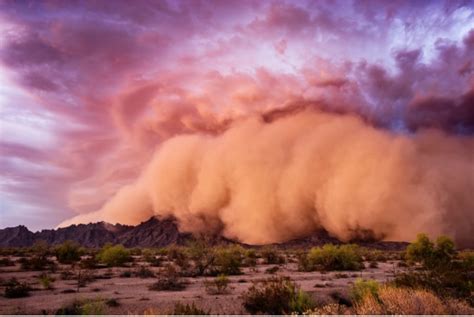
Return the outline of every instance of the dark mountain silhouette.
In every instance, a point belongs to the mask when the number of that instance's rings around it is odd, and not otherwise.
[[[172,244],[182,245],[193,239],[193,235],[189,233],[183,233],[179,231],[176,221],[172,219],[161,220],[154,217],[136,226],[131,226],[118,224],[114,225],[104,222],[74,225],[64,228],[44,230],[33,233],[24,226],[11,227],[0,230],[0,247],[30,247],[37,241],[43,240],[52,245],[60,244],[67,240],[73,240],[85,247],[98,248],[107,243],[121,244],[127,247],[163,247]],[[307,237],[293,240],[283,243],[272,245],[283,248],[309,248],[315,246],[320,246],[328,243],[337,244],[342,243],[337,239],[332,237],[324,230],[320,230]],[[407,242],[357,241],[360,245],[382,249],[397,250],[405,249]],[[211,245],[232,243],[235,241],[219,236],[204,237]]]
[[[148,220],[136,226],[130,226],[118,224],[114,225],[104,222],[74,225],[69,226],[64,228],[45,230],[33,233],[24,226],[19,226],[0,230],[0,247],[26,247],[31,246],[37,241],[42,240],[51,245],[60,244],[67,240],[73,240],[86,247],[100,247],[107,243],[118,244],[122,244],[127,247],[159,247],[166,246],[173,243],[182,244],[192,235],[179,232],[176,222],[170,219],[162,220],[153,217]]]

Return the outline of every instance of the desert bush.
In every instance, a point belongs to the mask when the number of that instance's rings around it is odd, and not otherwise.
[[[228,246],[214,249],[214,254],[215,258],[213,263],[214,269],[213,267],[214,274],[237,275],[241,274],[241,269],[243,258],[243,249],[238,246]]]
[[[456,255],[456,252],[454,243],[448,236],[439,236],[436,241],[436,244],[432,242],[426,234],[422,233],[418,235],[416,240],[407,247],[406,252],[406,260],[413,262],[419,262],[426,268],[430,269],[446,265],[448,265]]]
[[[111,298],[107,300],[106,299],[105,304],[109,307],[116,307],[120,306],[120,304],[116,298]]]
[[[346,245],[336,246],[331,244],[327,244],[320,248],[312,248],[307,255],[307,269],[314,270],[314,269],[327,270],[359,270],[363,268],[362,258],[359,254],[357,245]]]
[[[318,307],[312,310],[305,311],[302,315],[346,315],[350,312],[348,307],[347,306],[335,303],[331,303],[325,305],[321,307]]]
[[[281,264],[285,263],[285,258],[276,248],[267,246],[260,251],[261,256],[266,264]]]
[[[123,266],[126,262],[130,262],[132,260],[129,252],[126,248],[121,245],[117,245],[113,246],[109,244],[106,244],[97,255],[97,260],[109,266]]]
[[[190,265],[188,256],[183,247],[175,246],[177,245],[173,245],[167,248],[167,256],[170,261],[172,261],[184,271],[188,270]]]
[[[447,237],[443,236],[439,237],[434,244],[425,234],[420,234],[415,242],[411,243],[406,250],[406,257],[408,261],[421,263],[422,267],[414,270],[410,270],[397,274],[393,285],[398,286],[422,289],[426,289],[433,292],[443,298],[451,297],[465,299],[474,305],[474,299],[471,294],[474,290],[474,284],[472,281],[472,274],[468,268],[469,265],[456,253],[454,243]]]
[[[50,250],[49,246],[46,241],[42,240],[39,240],[35,242],[31,248],[31,252],[36,255],[42,257],[46,257],[50,255]]]
[[[242,265],[246,267],[255,267],[257,264],[258,255],[254,249],[245,249],[243,253],[243,260]]]
[[[360,248],[359,250],[361,255],[365,261],[374,262],[385,262],[391,257],[390,254],[387,254],[388,251],[383,251],[375,249],[364,248]]]
[[[4,258],[0,259],[0,267],[14,266],[14,262],[9,258]]]
[[[80,245],[73,241],[69,240],[68,240],[59,245],[55,248],[56,259],[57,257],[58,262],[65,264],[68,264],[76,262],[80,260],[81,258]]]
[[[47,256],[46,256],[35,255],[30,258],[21,258],[17,261],[21,264],[20,265],[21,270],[42,271],[45,270],[55,271],[57,266],[54,262],[48,259]]]
[[[151,249],[144,249],[143,251],[142,249],[142,254],[143,260],[147,262],[151,265],[153,266],[157,266],[157,267],[161,265],[161,261],[158,257],[157,259],[157,253],[155,250]]]
[[[93,269],[97,268],[98,264],[97,258],[94,256],[87,256],[86,258],[82,259],[79,263],[79,267],[83,269]]]
[[[277,266],[273,266],[268,268],[265,270],[265,273],[270,274],[275,274],[279,269],[279,267]]]
[[[214,251],[207,246],[207,242],[203,239],[197,239],[190,242],[186,251],[187,257],[191,260],[193,265],[192,272],[190,272],[190,275],[198,276],[209,275],[213,265],[216,257]]]
[[[18,298],[25,297],[29,296],[29,292],[31,289],[29,285],[30,284],[18,282],[15,278],[11,279],[5,283],[5,286],[4,297],[9,298]]]
[[[56,315],[100,315],[104,314],[105,310],[105,305],[103,300],[99,299],[93,299],[81,300],[75,299],[70,303],[62,307],[56,311]]]
[[[95,277],[91,270],[84,270],[80,269],[80,271],[79,269],[75,275],[75,279],[77,280],[76,286],[77,284],[77,290],[78,292],[81,287],[84,287],[89,283],[93,281],[94,281]]]
[[[180,277],[176,276],[168,276],[166,277],[160,277],[157,282],[156,282],[151,285],[150,285],[149,289],[155,291],[180,291],[185,289],[186,288],[186,284],[184,282]]]
[[[160,291],[180,291],[185,289],[186,285],[185,281],[179,277],[179,275],[175,268],[171,265],[168,265],[165,272],[163,276],[160,276],[156,282],[149,286],[149,290]]]
[[[53,284],[55,280],[54,278],[47,274],[43,273],[41,274],[40,274],[38,278],[40,283],[43,287],[44,289],[48,289],[49,290],[54,288]]]
[[[397,314],[408,315],[406,314],[424,315],[443,314],[452,313],[457,314],[469,312],[474,312],[474,309],[470,308],[467,304],[463,302],[450,300],[444,301],[429,291],[423,290],[404,288],[400,288],[388,286],[383,286],[379,288],[376,296],[368,292],[354,307],[355,314],[386,314],[388,315]]]
[[[417,289],[426,289],[431,291],[444,298],[449,297],[467,299],[470,303],[474,304],[474,300],[471,295],[474,290],[472,281],[469,277],[469,272],[466,272],[458,268],[453,268],[450,270],[437,270],[413,271],[403,272],[396,275],[393,284],[399,287],[407,287]]]
[[[460,261],[463,268],[468,271],[474,271],[474,251],[463,251],[458,253],[458,258]]]
[[[63,280],[71,280],[75,278],[75,275],[73,271],[71,270],[65,270],[60,272],[60,278]]]
[[[260,282],[256,282],[242,295],[244,308],[251,314],[256,314],[260,313],[267,314],[278,314],[301,313],[314,308],[314,304],[308,294],[299,289],[300,288],[287,277],[275,277]]]
[[[140,268],[135,271],[135,275],[140,278],[150,278],[155,276],[154,272],[152,271],[148,268],[144,266],[141,266]]]
[[[128,278],[132,277],[132,272],[129,270],[125,270],[127,271],[123,271],[119,276],[124,278]]]
[[[350,296],[352,300],[352,302],[359,302],[365,297],[368,295],[371,295],[375,297],[377,296],[378,290],[380,288],[380,284],[375,280],[366,280],[359,278],[357,279],[356,279],[354,283],[350,289]]]
[[[194,302],[191,303],[191,305],[187,304],[183,304],[179,302],[177,303],[176,303],[173,310],[171,314],[174,315],[209,315],[210,311],[204,311],[204,310],[197,307],[196,307]]]
[[[214,279],[209,281],[209,280],[204,281],[205,288],[207,293],[216,295],[217,294],[226,294],[228,291],[228,286],[230,282],[230,281],[226,275],[221,274]]]

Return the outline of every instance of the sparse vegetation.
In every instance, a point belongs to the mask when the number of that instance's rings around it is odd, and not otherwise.
[[[149,291],[182,291],[190,283],[205,290],[205,294],[200,293],[194,297],[207,303],[209,299],[221,301],[233,300],[234,296],[215,296],[229,294],[231,289],[240,289],[243,285],[231,287],[229,275],[246,274],[235,283],[253,283],[245,292],[238,294],[243,302],[243,307],[251,314],[402,314],[413,313],[472,314],[474,284],[472,280],[474,268],[474,251],[456,251],[454,243],[445,236],[431,241],[426,235],[421,235],[404,251],[383,251],[358,247],[354,245],[327,245],[306,251],[302,249],[279,249],[275,246],[249,249],[237,244],[210,245],[205,239],[195,239],[185,246],[174,246],[158,249],[127,249],[122,246],[107,245],[100,249],[84,249],[75,243],[68,242],[51,249],[43,241],[30,248],[1,250],[6,265],[16,264],[17,254],[23,257],[18,261],[23,269],[42,271],[38,272],[19,272],[22,284],[15,279],[7,280],[0,277],[0,288],[7,298],[28,296],[33,290],[50,290],[56,288],[53,292],[37,292],[44,296],[77,293],[80,297],[112,291],[115,297],[108,299],[77,299],[56,312],[77,314],[104,313],[108,308],[115,312],[124,311],[130,308],[128,300],[120,304],[117,298],[128,298],[130,290],[113,289],[114,285],[124,284],[113,279],[129,277],[152,278]],[[319,303],[329,303],[315,308],[315,301],[289,278],[276,275],[283,271],[292,274],[293,265],[297,260],[299,271],[321,271],[311,274],[297,273],[304,278],[309,277],[311,291],[317,293],[322,291],[326,294],[324,298],[315,295]],[[193,303],[178,303],[174,310],[154,304],[154,312],[182,314],[209,314]],[[66,280],[55,284],[54,268],[62,268],[56,278]],[[87,285],[97,279],[112,279],[103,284]],[[5,267],[1,270],[10,276],[18,269]],[[364,272],[343,272],[347,270],[359,270],[365,266],[373,268]],[[56,307],[40,311],[42,313],[55,313]],[[141,294],[139,303],[152,297]],[[140,282],[133,278],[126,284],[135,285]],[[266,274],[274,274],[271,279],[260,280]],[[387,274],[382,285],[380,273]],[[199,277],[188,281],[184,277]],[[362,274],[366,277],[378,279],[362,279]],[[79,291],[87,288],[82,296]],[[219,308],[216,312],[227,313]]]
[[[443,236],[438,237],[435,245],[426,234],[422,233],[418,235],[416,240],[407,247],[406,254],[406,259],[409,261],[421,263],[424,267],[430,269],[450,264],[450,263],[456,254],[454,242],[449,237]]]
[[[378,289],[376,295],[368,291],[360,301],[356,303],[354,310],[355,314],[366,314],[375,315],[386,314],[384,315],[401,314],[429,315],[438,314],[472,314],[474,311],[467,303],[450,299],[443,300],[432,293],[425,290],[402,288],[387,286],[383,286]]]
[[[6,282],[5,284],[5,288],[4,297],[9,298],[18,298],[25,297],[29,296],[29,291],[30,293],[31,287],[26,283],[19,282],[15,279],[13,278]]]
[[[130,253],[126,248],[121,245],[117,245],[113,246],[107,243],[101,250],[97,256],[97,260],[102,263],[106,264],[108,266],[122,266],[126,263],[132,260]]]
[[[3,258],[1,259],[0,260],[0,267],[3,267],[14,266],[14,262],[9,258]]]
[[[214,279],[212,280],[208,280],[204,281],[205,288],[207,293],[215,295],[220,294],[226,294],[228,291],[228,286],[230,282],[230,281],[226,275],[221,274]]]
[[[144,266],[140,266],[140,268],[135,271],[135,275],[140,278],[150,278],[155,276],[154,272],[152,271],[148,268]]]
[[[299,260],[299,266],[300,270],[308,271],[315,270],[324,270],[328,271],[339,270],[359,270],[363,268],[363,263],[362,258],[359,253],[358,247],[355,245],[346,245],[336,246],[331,244],[327,244],[320,248],[312,248],[307,255],[300,255]]]
[[[172,265],[168,265],[165,272],[164,276],[160,276],[156,282],[149,286],[149,289],[155,291],[180,291],[186,288],[186,283],[181,279],[176,271]]]
[[[243,258],[243,251],[241,247],[237,246],[231,246],[227,247],[215,248],[214,272],[217,274],[234,275],[241,274],[241,269]]]
[[[45,273],[43,273],[38,277],[40,284],[44,287],[42,288],[47,289],[49,290],[54,288],[53,284],[55,280],[54,278],[49,275]]]
[[[358,278],[353,285],[350,290],[350,294],[352,301],[356,303],[362,301],[364,297],[368,296],[366,295],[371,295],[375,297],[377,296],[380,285],[377,281],[373,280],[364,280],[360,278]]]
[[[208,315],[211,313],[195,306],[195,304],[193,301],[190,306],[190,304],[182,304],[181,302],[177,302],[179,303],[176,303],[173,310],[171,314],[174,315]]]
[[[62,244],[56,247],[55,250],[56,257],[59,263],[68,264],[76,262],[80,260],[81,258],[81,252],[79,244],[75,242],[68,240]]]
[[[105,310],[105,304],[103,300],[99,299],[92,299],[82,300],[76,299],[69,303],[68,305],[64,306],[56,311],[56,315],[100,315],[104,314]]]
[[[437,239],[435,244],[425,234],[420,234],[414,242],[408,246],[406,253],[406,257],[409,262],[422,264],[420,269],[411,269],[405,272],[398,273],[394,281],[394,285],[399,286],[417,289],[425,289],[435,293],[442,298],[446,298],[450,297],[464,299],[474,305],[474,300],[471,294],[474,290],[474,284],[472,281],[472,269],[469,268],[468,260],[459,260],[454,244],[448,237],[442,236]]]
[[[293,312],[300,314],[313,308],[314,308],[314,303],[308,294],[299,289],[299,287],[287,277],[275,277],[263,281],[254,283],[242,296],[245,309],[252,314],[288,314]]]

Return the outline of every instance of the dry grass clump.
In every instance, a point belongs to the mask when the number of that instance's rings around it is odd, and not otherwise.
[[[209,281],[209,280],[204,281],[204,285],[207,293],[210,294],[214,295],[221,294],[227,294],[229,290],[228,291],[228,286],[230,282],[230,281],[226,275],[220,274],[222,275],[220,275],[214,279]]]
[[[242,295],[243,303],[244,308],[251,314],[283,314],[296,313],[300,314],[315,307],[315,306],[309,294],[301,290],[298,285],[297,285],[287,277],[272,277],[272,278],[257,282],[254,282],[252,286]]]
[[[443,301],[433,293],[425,290],[420,290],[403,288],[399,288],[388,286],[381,286],[376,295],[369,293],[358,303],[354,307],[354,313],[359,314],[412,314],[421,315],[444,314],[470,314],[474,313],[474,309],[470,307],[467,303],[457,300],[450,299]]]

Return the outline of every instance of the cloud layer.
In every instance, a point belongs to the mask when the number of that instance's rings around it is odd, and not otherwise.
[[[472,2],[458,1],[433,2],[393,1],[318,2],[204,1],[135,1],[93,1],[80,3],[57,1],[3,1],[0,5],[0,60],[2,88],[0,98],[2,117],[1,160],[2,226],[24,223],[40,228],[53,225],[78,213],[83,214],[99,210],[108,199],[136,180],[163,142],[176,135],[197,133],[209,135],[221,135],[236,122],[277,109],[304,105],[333,113],[355,115],[390,138],[406,137],[411,140],[428,128],[438,130],[460,143],[471,139],[474,131],[474,60],[474,10]]]

